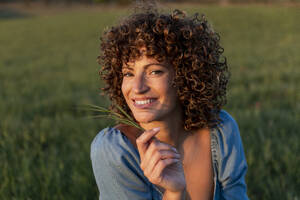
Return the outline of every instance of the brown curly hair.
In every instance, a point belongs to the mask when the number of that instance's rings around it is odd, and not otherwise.
[[[122,78],[122,64],[133,61],[141,56],[140,48],[146,48],[145,56],[156,59],[159,63],[168,59],[174,67],[176,75],[173,83],[177,88],[177,94],[181,103],[185,130],[193,130],[201,128],[211,128],[216,126],[220,122],[219,114],[220,110],[226,103],[226,91],[229,75],[226,59],[222,54],[223,50],[219,43],[220,39],[219,34],[212,30],[203,14],[199,19],[198,13],[191,17],[186,16],[184,12],[179,10],[175,10],[170,14],[163,14],[159,13],[154,9],[149,9],[131,15],[125,19],[118,25],[112,27],[103,34],[101,38],[101,53],[98,57],[98,63],[103,66],[99,73],[107,87],[101,89],[108,95],[111,101],[110,109],[117,111],[114,105],[119,105],[128,113],[133,116],[124,98],[121,90]]]

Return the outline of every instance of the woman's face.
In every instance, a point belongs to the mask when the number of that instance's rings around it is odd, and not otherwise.
[[[174,115],[180,114],[180,107],[178,101],[175,87],[172,87],[172,81],[175,73],[173,67],[167,63],[160,63],[154,59],[144,56],[134,62],[123,65],[122,72],[123,76],[122,87],[122,92],[124,97],[136,120],[141,123],[148,123],[152,121],[162,121],[170,117],[174,117]]]

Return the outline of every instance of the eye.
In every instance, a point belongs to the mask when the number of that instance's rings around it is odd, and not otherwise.
[[[159,70],[154,70],[153,72],[152,70],[150,74],[153,75],[158,75],[163,73],[163,71]]]
[[[123,75],[123,77],[129,77],[133,76],[133,74],[129,72],[124,72]]]

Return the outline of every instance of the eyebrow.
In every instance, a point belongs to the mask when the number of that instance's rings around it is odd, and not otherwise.
[[[165,68],[167,67],[163,64],[159,63],[151,63],[149,64],[148,64],[144,66],[142,66],[146,69],[153,65],[156,65],[161,66]],[[134,70],[131,66],[125,66],[121,69],[125,69]]]

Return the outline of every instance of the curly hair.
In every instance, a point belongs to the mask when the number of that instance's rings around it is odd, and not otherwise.
[[[222,54],[224,50],[219,43],[220,39],[219,34],[214,31],[208,23],[203,14],[200,18],[198,13],[191,17],[187,16],[183,11],[175,10],[170,14],[162,14],[153,9],[149,9],[142,12],[135,13],[129,16],[117,25],[104,32],[101,38],[101,53],[98,57],[98,63],[103,66],[99,72],[100,77],[104,80],[105,86],[102,91],[109,96],[111,103],[110,108],[123,115],[117,110],[115,105],[119,105],[128,113],[133,116],[121,92],[122,76],[122,65],[138,58],[142,56],[140,50],[142,47],[147,49],[145,55],[150,58],[153,58],[160,62],[168,60],[175,69],[175,77],[173,83],[177,88],[177,93],[183,112],[183,124],[185,130],[193,130],[201,128],[211,128],[216,126],[220,121],[219,114],[220,110],[226,103],[226,91],[229,75],[226,59]]]

